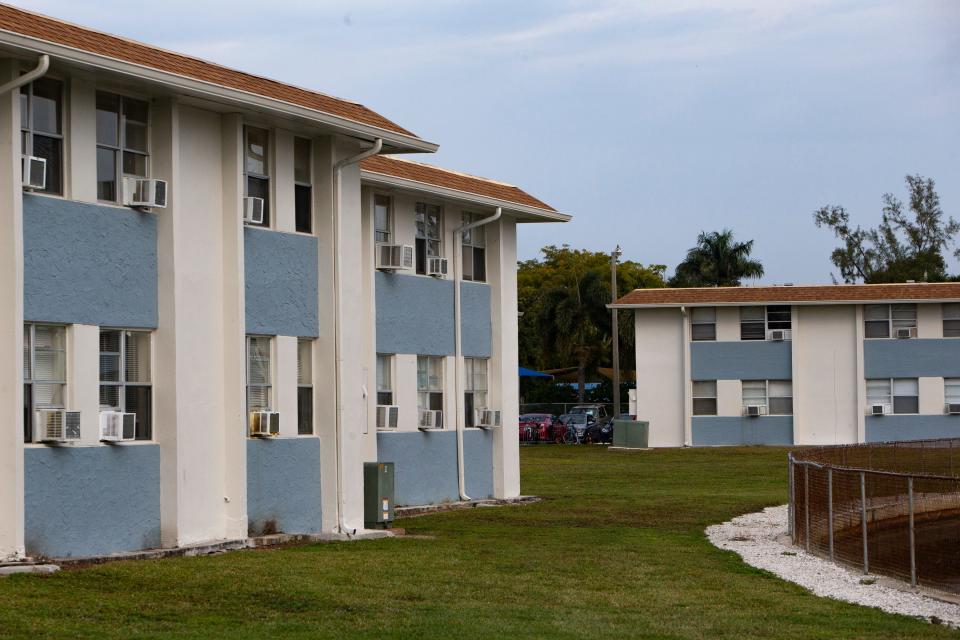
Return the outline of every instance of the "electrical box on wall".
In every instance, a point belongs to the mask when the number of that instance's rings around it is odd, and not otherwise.
[[[366,462],[364,466],[364,519],[366,528],[388,528],[394,519],[394,462]]]

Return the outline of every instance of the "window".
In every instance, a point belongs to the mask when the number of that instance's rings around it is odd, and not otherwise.
[[[377,405],[393,405],[392,366],[392,356],[383,354],[377,354],[376,359],[376,369]]]
[[[245,125],[244,130],[244,154],[245,196],[263,198],[263,221],[261,226],[270,227],[270,205],[269,146],[269,131]]]
[[[313,424],[313,387],[312,364],[312,340],[300,338],[297,344],[298,409],[297,420],[299,435],[312,435],[314,431]]]
[[[693,341],[712,341],[716,340],[716,309],[712,307],[699,307],[691,309],[691,337]]]
[[[754,405],[765,407],[767,415],[792,415],[792,384],[790,380],[784,381],[771,380],[769,381],[762,380],[758,381],[742,381],[742,399],[743,407]]]
[[[248,411],[270,410],[272,406],[271,397],[271,360],[272,338],[264,336],[248,336],[247,341],[247,399]]]
[[[46,162],[46,184],[43,193],[62,194],[62,168],[63,146],[62,117],[62,82],[48,78],[41,78],[20,89],[21,131],[21,147],[23,154],[44,158]]]
[[[417,377],[418,411],[431,410],[442,411],[443,407],[443,358],[434,356],[417,356]]]
[[[717,415],[717,385],[716,381],[693,381],[693,416],[706,416]]]
[[[24,437],[26,442],[32,441],[34,412],[39,409],[65,409],[66,363],[66,329],[62,326],[38,325],[25,325],[24,331]]]
[[[879,379],[866,381],[867,401],[868,407],[878,404],[890,406],[894,414],[919,414],[919,390],[918,379]]]
[[[792,311],[790,305],[773,305],[765,307],[761,306],[741,307],[741,340],[766,340],[768,330],[790,330],[792,323]]]
[[[312,233],[312,199],[311,140],[297,137],[294,141],[294,173],[295,205],[295,226],[297,232]]]
[[[152,400],[150,332],[110,329],[100,329],[100,378],[99,401],[101,410],[133,413],[136,417],[136,440],[148,440],[152,438]]]
[[[441,257],[441,210],[440,206],[423,203],[417,203],[415,216],[416,224],[416,272],[421,275],[426,274],[427,264],[427,257]]]
[[[915,304],[895,304],[891,305],[864,305],[865,333],[865,338],[889,338],[896,335],[896,329],[917,329],[917,310]]]
[[[478,227],[462,233],[462,265],[463,279],[469,281],[486,282],[485,237],[485,227]],[[481,217],[470,213],[463,213],[462,221],[464,225],[470,224]]]
[[[960,403],[960,378],[944,378],[944,386],[945,402],[948,404],[955,404]]]
[[[488,409],[488,392],[487,359],[475,358],[464,358],[465,376],[465,386],[464,403],[466,420],[464,424],[468,427],[475,427],[475,409]]]
[[[103,92],[96,92],[96,118],[97,156],[96,160],[97,180],[97,196],[99,200],[114,202],[120,200],[122,176],[148,177],[148,102]]]
[[[947,303],[942,305],[943,327],[943,337],[960,337],[960,303]]]
[[[389,244],[392,238],[392,206],[391,197],[379,194],[374,196],[374,212],[375,242]]]

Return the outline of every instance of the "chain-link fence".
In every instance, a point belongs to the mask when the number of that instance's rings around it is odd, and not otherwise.
[[[960,593],[960,439],[931,440],[823,447],[797,451],[789,455],[790,514],[789,527],[793,543],[814,554],[874,574],[890,576],[917,585],[953,593]]]
[[[584,406],[602,406],[607,416],[614,416],[613,403],[570,402],[572,403],[520,403],[520,415],[529,414],[542,413],[557,416],[568,414],[573,407]],[[621,409],[620,414],[626,414],[629,409],[628,403],[621,403]]]

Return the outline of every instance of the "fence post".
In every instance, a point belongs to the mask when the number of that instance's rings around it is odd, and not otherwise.
[[[827,468],[828,500],[828,533],[829,555],[831,563],[834,559],[834,532],[833,528],[834,524],[833,511],[833,498],[832,494],[833,482],[833,471],[832,467]]]
[[[862,534],[863,558],[863,568],[864,574],[869,574],[868,540],[867,527],[867,510],[866,501],[865,478],[865,473],[860,471],[861,516]]]
[[[792,543],[796,544],[795,531],[795,498],[794,475],[794,466],[792,454],[788,454],[788,471],[789,493],[788,516],[788,531]]]
[[[809,497],[809,465],[804,465],[804,477],[805,509],[805,548],[808,553],[810,550],[810,520]]]
[[[912,587],[916,587],[917,583],[916,566],[915,543],[914,508],[913,479],[912,476],[907,478],[908,488],[909,520],[910,567],[910,582]]]

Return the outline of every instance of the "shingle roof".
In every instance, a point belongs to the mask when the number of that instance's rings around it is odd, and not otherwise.
[[[556,213],[555,209],[519,188],[509,184],[441,168],[405,159],[381,155],[364,159],[361,164],[362,171],[390,176],[492,198]]]
[[[235,70],[209,62],[79,26],[7,5],[0,5],[0,30],[6,31],[157,70],[281,101],[343,118],[366,125],[409,136],[416,136],[393,122],[360,104]]]
[[[883,284],[732,287],[636,289],[617,300],[616,305],[639,306],[660,306],[771,303],[783,303],[810,304],[834,302],[838,303],[900,301],[914,301],[960,299],[960,282],[954,283],[907,283]]]

